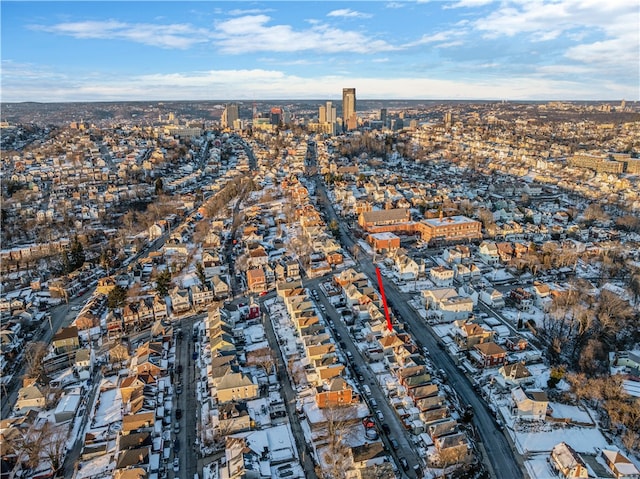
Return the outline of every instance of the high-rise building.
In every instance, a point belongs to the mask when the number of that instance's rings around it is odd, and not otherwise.
[[[270,123],[275,126],[279,126],[282,122],[282,119],[283,113],[281,108],[273,107],[270,112]]]
[[[234,103],[229,103],[231,104],[227,104],[221,118],[221,126],[224,128],[232,128],[235,121],[239,118],[238,105]]]
[[[387,117],[387,110],[386,108],[382,108],[380,111],[380,120],[384,126],[386,125]]]
[[[356,102],[356,88],[343,88],[343,96],[342,100],[343,104],[343,129],[347,131],[357,129]]]
[[[336,112],[336,108],[332,106],[332,102],[328,101],[327,103],[326,101],[326,122],[331,123],[335,123],[337,117]]]
[[[325,105],[319,107],[318,121],[318,125],[317,130],[331,135],[335,134],[335,127],[337,118],[336,109],[333,105],[331,101],[327,101]]]
[[[321,123],[325,123],[327,122],[326,107],[324,106],[320,106],[319,109],[319,113],[318,122]]]

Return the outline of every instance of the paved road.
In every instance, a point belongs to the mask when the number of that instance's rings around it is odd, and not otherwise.
[[[54,334],[62,327],[68,326],[78,314],[80,306],[90,297],[91,291],[80,298],[74,298],[69,301],[69,305],[64,303],[51,309],[51,321],[43,321],[37,328],[31,341],[29,342],[42,342],[48,345],[51,343]],[[26,366],[25,362],[18,359],[19,365],[13,375],[11,380],[1,392],[1,416],[3,420],[8,417],[17,399],[17,395],[21,384],[22,378],[26,371]]]
[[[519,479],[523,477],[524,468],[521,464],[520,457],[513,452],[507,439],[498,428],[485,402],[477,396],[466,376],[453,362],[452,358],[438,347],[437,336],[434,332],[410,307],[406,302],[412,296],[400,293],[392,283],[383,280],[386,295],[396,310],[411,329],[412,336],[430,351],[432,360],[437,367],[443,369],[448,377],[451,387],[456,390],[461,400],[472,406],[475,412],[473,422],[487,454],[493,477],[500,479]],[[343,221],[338,218],[326,193],[326,189],[317,176],[316,178],[317,196],[329,222],[334,218],[339,223],[343,245],[350,251],[358,249]],[[373,284],[377,284],[377,278],[374,265],[367,255],[361,252],[358,257],[358,262]]]
[[[192,338],[193,325],[202,316],[194,316],[187,319],[183,319],[180,323],[176,323],[175,327],[181,327],[183,334],[183,339],[177,339],[175,369],[178,365],[182,365],[184,371],[179,375],[174,372],[174,394],[178,383],[182,384],[182,393],[174,396],[174,408],[172,422],[172,430],[176,421],[180,424],[180,432],[173,434],[175,446],[175,439],[179,440],[180,447],[177,455],[174,447],[174,457],[179,457],[180,472],[173,477],[192,478],[196,472],[200,473],[197,469],[199,454],[199,447],[196,443],[197,432],[196,425],[199,418],[199,408],[200,404],[197,400],[196,392],[198,385],[198,374],[196,374],[196,362],[191,358],[196,344]],[[175,413],[177,409],[182,409],[182,418],[178,420]]]
[[[263,324],[265,328],[267,339],[271,348],[276,354],[276,363],[277,375],[283,397],[287,410],[290,426],[296,442],[298,453],[306,478],[317,479],[315,468],[310,451],[307,445],[304,433],[299,422],[297,413],[295,409],[296,399],[297,396],[291,385],[284,358],[280,349],[270,317],[265,307],[261,304],[263,312]],[[274,297],[275,293],[271,293],[261,298],[262,300]]]
[[[353,366],[357,366],[364,380],[359,382],[356,374],[353,374],[354,380],[362,386],[367,384],[370,389],[372,395],[367,395],[361,386],[360,390],[370,409],[373,417],[378,426],[378,431],[389,452],[395,460],[398,470],[403,470],[398,458],[406,457],[410,470],[405,473],[412,478],[416,477],[412,469],[417,465],[422,468],[426,466],[418,458],[418,453],[414,444],[408,439],[407,432],[403,424],[388,401],[376,379],[375,375],[368,365],[369,359],[363,356],[351,337],[347,326],[319,288],[315,288],[319,291],[319,303],[325,305],[326,313],[322,314],[331,320],[330,324],[334,334],[339,333],[341,342],[346,346],[341,348],[344,352],[349,351],[353,356],[353,360],[345,359],[353,372]],[[399,447],[396,452],[389,441],[393,437],[398,441]],[[390,430],[390,434],[383,433],[382,424],[387,424]],[[319,280],[313,280],[308,283],[307,287],[313,287]],[[384,420],[380,420],[376,415],[376,411],[382,412]],[[371,403],[373,398],[376,403]]]

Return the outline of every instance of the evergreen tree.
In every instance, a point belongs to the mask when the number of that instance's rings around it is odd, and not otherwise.
[[[165,297],[168,293],[171,282],[171,274],[169,270],[165,270],[157,276],[155,280],[156,284],[156,290],[160,297]]]
[[[196,265],[196,274],[200,282],[203,287],[206,285],[206,276],[203,264],[202,262],[198,262]]]
[[[112,310],[122,307],[124,305],[126,297],[126,290],[117,284],[108,294],[107,299],[107,306]]]
[[[82,244],[79,240],[77,234],[73,240],[71,244],[69,260],[72,271],[76,270],[82,267],[85,261],[85,256],[84,249]]]

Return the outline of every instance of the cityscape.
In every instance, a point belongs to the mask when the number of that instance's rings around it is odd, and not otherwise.
[[[2,2],[3,73],[0,112],[1,193],[0,264],[0,479],[396,479],[640,479],[640,114],[638,72],[620,75],[639,52],[619,43],[633,38],[628,5],[593,6],[565,0],[532,6],[511,2],[457,0],[449,2],[354,2],[347,8],[332,2],[124,2],[115,14],[100,2]],[[465,58],[493,49],[500,36],[506,53],[491,53],[494,74]],[[206,71],[205,45],[214,45],[214,69]],[[530,51],[549,46],[544,61]],[[427,76],[416,64],[430,63]]]

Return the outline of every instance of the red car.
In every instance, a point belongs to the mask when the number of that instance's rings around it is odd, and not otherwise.
[[[258,295],[260,296],[264,296],[268,294],[268,293],[267,291],[263,291]]]

